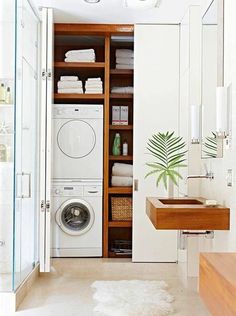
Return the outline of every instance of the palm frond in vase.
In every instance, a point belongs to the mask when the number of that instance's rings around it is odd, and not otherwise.
[[[214,136],[210,136],[206,137],[204,142],[203,143],[203,153],[207,156],[205,157],[212,158],[217,158],[217,141],[216,134],[212,132],[212,135]]]
[[[156,160],[145,164],[152,169],[146,174],[145,178],[152,175],[157,177],[156,181],[156,185],[159,186],[160,182],[162,181],[164,185],[165,189],[167,189],[167,180],[171,180],[178,187],[178,179],[182,179],[181,174],[176,170],[179,168],[188,166],[184,163],[186,160],[186,156],[187,150],[184,149],[186,145],[182,138],[174,136],[174,132],[170,132],[162,133],[158,133],[153,135],[148,141],[147,145],[147,149],[152,157]]]

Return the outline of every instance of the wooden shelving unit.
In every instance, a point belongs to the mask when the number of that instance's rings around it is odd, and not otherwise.
[[[133,48],[133,43],[114,43],[111,37],[116,35],[121,36],[132,36],[134,32],[134,25],[92,24],[56,24],[54,26],[55,37],[54,58],[54,103],[73,103],[92,104],[90,103],[104,104],[104,171],[103,236],[103,257],[120,258],[128,258],[131,254],[117,254],[111,251],[111,246],[113,241],[118,239],[131,241],[132,237],[132,221],[111,221],[111,196],[132,196],[132,187],[110,187],[112,166],[116,161],[124,163],[131,163],[133,158],[133,94],[110,93],[112,86],[129,86],[133,84],[133,70],[125,69],[115,69],[115,48]],[[103,84],[103,94],[57,94],[57,82],[61,75],[76,75],[84,82],[89,77],[101,77]],[[96,62],[82,63],[84,62],[72,63],[64,62],[65,52],[72,49],[83,49],[94,48],[96,55]],[[111,117],[112,105],[116,104],[129,106],[129,125],[111,125]],[[128,156],[113,156],[111,152],[111,148],[114,136],[117,131],[121,134],[121,138],[127,140],[129,145],[129,151]]]

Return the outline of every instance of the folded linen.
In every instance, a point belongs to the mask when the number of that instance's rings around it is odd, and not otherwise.
[[[112,186],[132,186],[133,180],[133,178],[132,177],[128,177],[112,176],[111,183]]]
[[[65,93],[69,94],[71,93],[72,94],[83,94],[83,89],[81,88],[60,88],[62,89],[58,89],[58,93],[63,93],[67,94]]]
[[[134,69],[134,65],[132,64],[133,65],[129,64],[116,64],[116,69]]]
[[[95,57],[95,50],[93,49],[82,49],[78,50],[70,50],[65,53],[66,58],[67,57],[77,55],[94,55]]]
[[[59,89],[60,88],[62,89],[65,88],[82,88],[82,81],[58,81],[57,85]]]
[[[116,58],[116,63],[119,64],[123,64],[132,65],[134,64],[134,60],[133,58],[129,58],[120,57]]]
[[[60,81],[78,81],[79,80],[78,76],[61,76],[60,79]]]
[[[131,93],[132,95],[133,91],[133,87],[129,86],[125,87],[112,87],[111,90],[112,93],[128,93],[126,94]]]
[[[116,49],[116,57],[123,57],[127,58],[128,57],[134,57],[134,53],[133,50],[127,49]]]
[[[99,77],[95,78],[89,78],[88,77],[87,82],[91,82],[89,81],[94,82],[92,81],[98,82],[96,81],[100,82],[101,80],[101,78]]]
[[[86,82],[85,85],[86,88],[102,88],[103,86],[102,82],[100,83],[94,83],[96,82],[92,83]]]
[[[87,90],[86,89],[85,94],[101,94],[104,92],[101,90],[97,91],[99,90]]]
[[[115,176],[132,177],[133,175],[133,165],[131,164],[118,163],[114,163],[113,167],[112,168],[112,175]]]
[[[95,58],[93,57],[78,57],[74,56],[76,57],[66,57],[64,61],[67,62],[95,62]]]

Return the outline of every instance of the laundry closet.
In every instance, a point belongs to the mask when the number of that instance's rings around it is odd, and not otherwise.
[[[50,257],[82,257],[131,258],[135,261],[164,261],[175,262],[177,258],[177,231],[156,232],[152,227],[145,213],[145,198],[151,194],[156,195],[155,184],[145,179],[145,165],[148,160],[145,144],[150,136],[158,130],[178,130],[178,96],[179,25],[155,25],[73,24],[53,23],[53,10],[44,8],[43,13],[44,24],[42,45],[46,48],[46,55],[42,57],[43,82],[42,87],[42,117],[46,118],[43,123],[41,148],[47,148],[41,154],[41,169],[46,170],[41,181],[45,186],[41,200],[45,202],[45,209],[43,203],[40,221],[41,243],[41,271],[50,271]],[[173,115],[171,123],[167,123],[170,110]],[[169,247],[163,250],[163,242],[168,243]],[[152,244],[155,240],[157,245],[153,252]],[[166,107],[159,107],[162,102]],[[140,234],[140,230],[146,233]]]

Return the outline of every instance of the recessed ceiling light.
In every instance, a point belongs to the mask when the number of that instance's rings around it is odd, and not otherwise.
[[[92,4],[98,3],[101,1],[99,0],[83,0],[87,3]]]
[[[125,6],[129,8],[138,9],[145,9],[159,7],[161,2],[161,0],[124,0]]]

